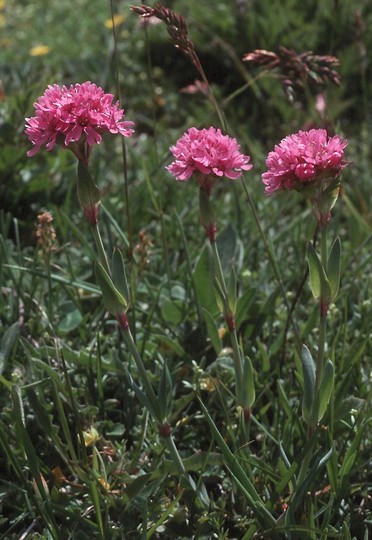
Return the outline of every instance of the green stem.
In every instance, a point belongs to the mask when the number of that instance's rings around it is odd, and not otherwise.
[[[321,227],[321,237],[320,241],[321,245],[321,262],[325,272],[327,274],[328,249],[327,246],[327,227],[325,226],[326,227]]]
[[[181,220],[177,212],[174,211],[175,216],[178,223],[180,233],[186,258],[188,273],[190,276],[192,289],[197,313],[199,327],[203,332],[203,322],[201,306],[198,298],[196,286],[191,260],[190,253],[188,247],[186,236],[183,228]]]
[[[323,375],[324,363],[325,352],[326,332],[327,315],[323,311],[322,307],[320,307],[320,317],[319,340],[316,368],[315,392],[317,395],[322,379]]]
[[[91,225],[91,228],[96,247],[97,248],[98,256],[99,260],[106,271],[109,275],[111,274],[105,250],[103,244],[101,235],[99,230],[98,223],[96,223]]]
[[[321,286],[319,305],[320,318],[319,323],[319,335],[318,350],[316,364],[316,371],[314,397],[311,414],[308,427],[308,436],[313,437],[312,441],[306,453],[302,462],[296,484],[296,493],[300,489],[306,478],[313,453],[313,451],[316,440],[313,436],[314,431],[318,423],[319,410],[320,400],[319,391],[323,376],[326,336],[327,312],[328,308],[325,304],[325,292]],[[327,272],[327,261],[328,257],[327,250],[327,228],[322,226],[321,231],[320,245],[321,259],[321,263],[326,274]],[[311,523],[310,517],[310,526],[313,527],[314,523]],[[297,506],[301,501],[297,501]],[[291,514],[294,514],[295,508]]]
[[[161,226],[161,232],[163,248],[164,255],[165,261],[165,265],[167,280],[167,284],[170,295],[171,293],[171,271],[169,259],[169,252],[167,238],[165,228],[164,216],[163,211],[160,206],[159,210],[159,214]]]
[[[315,393],[316,397],[314,403],[315,408],[319,409],[319,389],[323,377],[325,350],[328,306],[325,306],[324,296],[324,292],[321,288],[319,303],[320,320],[319,327],[319,339],[316,366]],[[327,250],[327,227],[322,227],[320,240],[321,260],[322,265],[325,272],[327,275],[327,261],[328,257]],[[312,416],[313,423],[317,424],[318,410],[314,410]]]

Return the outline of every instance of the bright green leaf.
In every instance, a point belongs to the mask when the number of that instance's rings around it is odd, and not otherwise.
[[[122,296],[126,299],[127,303],[129,303],[130,295],[128,283],[126,275],[125,266],[124,260],[121,251],[116,247],[113,252],[112,263],[112,280],[115,286]]]
[[[122,295],[116,288],[113,283],[110,277],[99,261],[97,261],[95,267],[96,277],[102,292],[103,301],[106,308],[111,314],[116,315],[123,312],[127,306],[126,299]]]
[[[336,237],[331,248],[328,260],[328,271],[327,269],[328,278],[331,289],[332,300],[334,300],[337,295],[339,287],[340,277],[340,271],[341,247],[341,243],[339,237]]]
[[[85,165],[79,160],[77,176],[77,193],[78,199],[80,203],[83,208],[90,208],[99,203],[100,199],[100,194],[99,190],[94,181],[89,171]]]
[[[320,385],[319,392],[319,408],[318,421],[320,421],[324,415],[331,396],[332,391],[334,382],[334,367],[332,361],[329,359],[326,364],[324,370],[323,377]]]
[[[16,322],[9,327],[4,333],[1,343],[0,352],[0,374],[3,372],[7,365],[12,350],[18,338],[20,331],[21,326],[19,322]]]
[[[217,325],[213,317],[207,310],[202,308],[202,312],[207,326],[208,336],[217,355],[219,354],[222,348],[222,342],[219,336],[218,329]]]
[[[242,393],[242,406],[250,409],[254,403],[255,397],[255,391],[254,376],[253,367],[251,361],[249,357],[244,357],[243,370]]]
[[[194,271],[194,279],[196,294],[201,307],[206,309],[209,313],[214,314],[218,312],[213,284],[213,269],[211,261],[209,246],[207,245],[203,250],[196,264]]]
[[[312,244],[308,243],[307,258],[309,268],[311,287],[313,295],[315,299],[319,299],[321,295],[326,302],[330,301],[331,295],[331,291],[329,283],[322,265],[316,252]]]
[[[234,315],[235,315],[237,300],[237,295],[236,274],[234,268],[235,267],[231,267],[231,271],[229,277],[227,288],[228,303],[231,310]]]
[[[302,371],[303,375],[304,383],[304,388],[302,406],[302,412],[304,420],[308,422],[310,418],[311,410],[313,405],[314,399],[316,372],[315,365],[311,354],[308,348],[304,344],[303,346],[301,356]]]

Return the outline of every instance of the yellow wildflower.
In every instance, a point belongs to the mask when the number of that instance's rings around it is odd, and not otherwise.
[[[49,47],[45,45],[38,45],[33,47],[29,50],[29,54],[32,56],[40,56],[48,54],[50,51],[50,47]]]
[[[125,19],[125,16],[120,14],[115,14],[112,21],[112,18],[106,19],[104,23],[105,27],[109,29],[112,29],[114,25],[116,27],[123,23]]]

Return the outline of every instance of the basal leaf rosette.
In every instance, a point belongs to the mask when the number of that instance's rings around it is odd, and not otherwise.
[[[26,154],[30,157],[34,156],[43,145],[49,152],[57,144],[64,148],[68,148],[87,166],[92,146],[101,142],[103,133],[108,132],[128,137],[133,133],[133,122],[124,120],[124,110],[120,108],[118,102],[113,103],[114,95],[105,92],[95,84],[88,81],[81,84],[67,86],[49,85],[42,96],[34,104],[35,116],[26,119],[25,132],[34,147]]]
[[[325,226],[330,218],[330,212],[338,197],[340,181],[340,173],[350,163],[344,160],[344,150],[347,145],[348,141],[338,136],[329,137],[325,129],[312,129],[287,136],[269,153],[266,161],[267,171],[262,176],[262,180],[266,187],[265,191],[269,195],[277,191],[295,190],[302,193],[311,200],[316,217],[320,226]]]

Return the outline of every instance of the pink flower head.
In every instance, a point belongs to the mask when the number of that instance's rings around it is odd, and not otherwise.
[[[242,170],[249,170],[253,167],[249,163],[250,157],[239,152],[240,147],[235,139],[222,134],[220,130],[213,127],[206,129],[199,130],[193,126],[184,134],[170,150],[176,159],[167,169],[178,181],[187,181],[194,173],[197,175],[200,185],[206,192],[208,196],[216,178],[224,176],[233,180],[238,178],[242,175]]]
[[[44,144],[49,152],[58,143],[71,148],[79,159],[87,160],[90,151],[90,147],[96,143],[100,143],[102,139],[101,134],[105,132],[118,133],[127,137],[131,136],[133,132],[133,122],[122,120],[125,111],[119,108],[119,102],[113,103],[113,95],[106,93],[93,83],[88,81],[84,83],[60,87],[56,84],[49,85],[45,92],[34,105],[36,116],[26,119],[26,127],[25,132],[34,146],[26,155],[33,157]]]
[[[265,191],[269,194],[279,190],[289,190],[293,189],[300,190],[313,182],[325,179],[333,181],[349,163],[343,160],[343,151],[349,142],[337,136],[329,137],[325,129],[312,129],[308,131],[300,131],[284,138],[267,157],[266,163],[268,170],[262,176],[262,180],[266,187]]]

